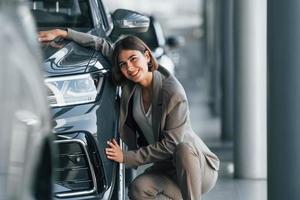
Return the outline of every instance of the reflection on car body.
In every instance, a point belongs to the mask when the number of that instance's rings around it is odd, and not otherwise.
[[[105,56],[91,48],[86,48],[68,40],[58,39],[42,46],[44,54],[44,61],[43,66],[45,73],[45,81],[48,91],[48,97],[53,118],[53,132],[56,136],[55,143],[58,149],[57,165],[54,170],[55,174],[54,199],[117,199],[116,195],[117,191],[113,192],[118,180],[118,165],[107,159],[103,149],[107,146],[107,141],[113,138],[117,138],[118,111],[119,107],[118,100],[118,88],[110,81],[110,73],[111,65]],[[148,29],[150,19],[136,12],[125,10],[118,10],[113,13],[113,19],[105,9],[101,0],[31,0],[32,13],[36,19],[39,30],[45,30],[55,28],[70,28],[89,33],[101,37],[105,37],[110,40],[121,35],[123,31],[130,32],[142,31]],[[128,25],[122,27],[125,19]]]

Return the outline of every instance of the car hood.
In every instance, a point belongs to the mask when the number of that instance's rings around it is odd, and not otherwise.
[[[66,40],[61,41],[54,41],[42,45],[43,55],[44,59],[43,61],[43,65],[46,77],[61,76],[79,74],[103,68],[108,68],[108,64],[104,61],[106,60],[99,52],[95,52],[95,50],[83,47],[73,42]]]

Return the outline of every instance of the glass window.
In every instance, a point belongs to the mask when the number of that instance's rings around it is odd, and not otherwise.
[[[98,1],[100,0],[96,1],[98,9],[100,10],[100,15],[104,30],[106,31],[110,29],[111,27],[110,28],[111,19],[110,12],[109,14],[108,9],[105,3],[105,1],[103,5],[102,1]]]
[[[153,22],[154,24],[153,18],[150,17],[150,25],[148,31],[141,33],[136,33],[137,36],[141,39],[148,45],[151,50],[154,50],[159,47],[158,40],[155,28]]]
[[[90,8],[88,0],[31,0],[30,5],[32,13],[35,18],[38,27],[60,27],[81,28],[92,28],[93,26],[91,15]]]

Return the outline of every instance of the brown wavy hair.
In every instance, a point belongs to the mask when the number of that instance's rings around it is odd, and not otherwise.
[[[112,78],[116,85],[124,85],[128,81],[126,77],[122,74],[121,70],[118,64],[118,58],[120,53],[124,50],[135,50],[139,51],[144,54],[147,50],[149,52],[150,60],[148,64],[148,70],[150,71],[154,71],[158,68],[158,64],[157,61],[149,47],[140,39],[135,36],[129,35],[122,38],[115,43],[113,52],[112,57]]]

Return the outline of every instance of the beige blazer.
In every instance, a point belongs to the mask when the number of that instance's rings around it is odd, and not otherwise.
[[[135,84],[131,83],[123,86],[120,108],[119,132],[121,137],[128,146],[130,150],[124,153],[124,161],[127,166],[134,167],[150,163],[172,159],[176,146],[180,143],[187,143],[198,152],[203,153],[209,165],[215,170],[219,170],[219,159],[215,154],[211,152],[201,139],[193,131],[190,124],[188,104],[187,98],[184,89],[177,79],[161,66],[158,70],[153,72],[152,118],[153,130],[154,138],[156,142],[145,146],[139,146],[138,137],[139,136],[138,129],[131,116],[132,110],[129,105],[135,90]]]
[[[119,128],[120,136],[129,147],[129,151],[124,152],[124,156],[125,164],[131,167],[136,167],[145,164],[172,159],[173,153],[176,147],[180,143],[186,143],[196,150],[196,152],[203,153],[208,163],[214,170],[218,170],[220,161],[216,155],[212,153],[200,138],[193,131],[190,124],[188,104],[187,98],[184,89],[177,79],[161,66],[158,70],[153,72],[152,119],[154,138],[156,142],[150,145],[146,144],[142,137],[143,136],[133,119],[132,114],[132,110],[130,107],[130,101],[135,89],[135,84],[130,82],[122,88],[122,94],[120,108]],[[84,46],[92,47],[101,52],[109,58],[111,58],[112,52],[112,46],[106,39],[68,29],[68,38]]]

